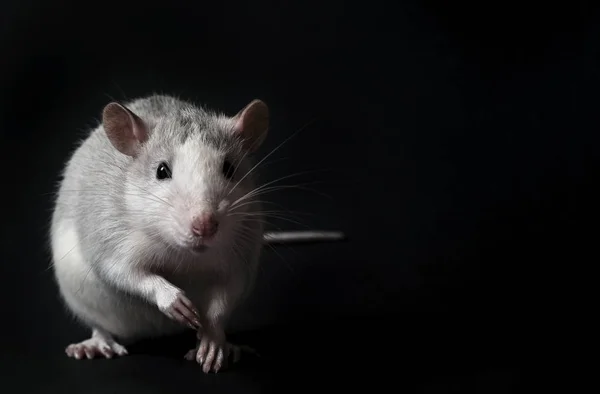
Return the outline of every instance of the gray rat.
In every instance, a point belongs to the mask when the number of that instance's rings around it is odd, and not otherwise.
[[[187,328],[197,330],[197,344],[184,357],[201,363],[203,372],[217,372],[226,366],[229,358],[238,361],[241,348],[226,341],[225,327],[235,309],[253,287],[263,243],[339,239],[341,234],[333,232],[264,233],[260,202],[251,194],[256,187],[251,156],[265,139],[269,125],[269,109],[263,101],[255,99],[234,116],[228,116],[167,95],[153,95],[124,104],[112,102],[104,107],[101,123],[76,147],[63,172],[55,203],[50,231],[53,267],[60,294],[68,310],[93,332],[90,338],[66,347],[66,354],[77,359],[127,355],[126,346],[140,339],[175,334]]]

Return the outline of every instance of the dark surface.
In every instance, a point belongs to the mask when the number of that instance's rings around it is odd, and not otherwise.
[[[9,392],[77,393],[140,392],[283,392],[323,388],[383,390],[390,386],[400,392],[514,392],[521,378],[550,347],[542,339],[560,319],[558,311],[572,283],[567,275],[591,259],[585,230],[598,194],[593,191],[598,168],[599,16],[596,8],[575,0],[559,7],[543,3],[507,2],[485,7],[463,2],[408,1],[397,4],[326,2],[257,2],[184,6],[176,2],[130,5],[120,2],[12,2],[6,3],[0,17],[1,34],[0,115],[4,210],[0,242],[3,312],[1,370]],[[301,222],[313,228],[343,229],[349,236],[348,242],[325,245],[282,247],[267,252],[256,293],[238,320],[245,329],[231,335],[234,340],[259,348],[261,359],[248,358],[231,372],[208,376],[181,358],[192,342],[191,338],[140,345],[135,354],[119,360],[75,361],[64,357],[64,346],[89,334],[69,320],[59,302],[49,266],[47,233],[55,181],[75,142],[94,124],[108,100],[136,97],[155,91],[175,94],[233,114],[256,96],[270,104],[272,129],[260,155],[265,155],[301,127],[306,128],[271,157],[278,161],[263,168],[265,181],[296,172],[319,171],[290,179],[286,184],[312,182],[318,194],[297,190],[273,193],[271,200],[301,214]],[[281,228],[302,228],[290,222],[280,222]],[[551,315],[550,325],[540,323]]]

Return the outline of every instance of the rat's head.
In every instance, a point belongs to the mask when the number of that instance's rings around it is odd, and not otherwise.
[[[267,106],[260,100],[253,101],[233,117],[210,112],[173,98],[164,97],[153,100],[163,100],[144,104],[152,108],[153,117],[144,119],[143,111],[136,112],[117,103],[109,103],[103,111],[103,123],[106,134],[114,147],[120,152],[131,157],[126,176],[124,190],[127,213],[136,227],[142,230],[149,236],[175,248],[197,252],[223,244],[234,238],[236,232],[243,232],[245,228],[251,206],[249,192],[253,191],[252,167],[249,157],[261,144],[267,134],[269,118]]]

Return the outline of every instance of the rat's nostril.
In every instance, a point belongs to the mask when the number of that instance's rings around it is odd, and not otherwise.
[[[192,231],[194,235],[199,236],[205,238],[209,238],[213,236],[216,232],[218,228],[218,222],[213,214],[207,213],[203,213],[193,219],[192,224]]]

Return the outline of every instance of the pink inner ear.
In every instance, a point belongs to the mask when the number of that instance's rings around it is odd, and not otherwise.
[[[261,144],[266,134],[268,127],[268,108],[261,100],[254,100],[234,117],[234,121],[233,132],[241,136],[245,142],[246,148],[254,152]]]
[[[234,125],[233,129],[234,133],[239,134],[244,134],[244,114],[240,115],[242,116],[239,116]]]
[[[148,138],[148,133],[146,125],[143,120],[133,113],[129,111],[129,115],[132,121],[133,125],[133,133],[135,137],[139,143],[145,143]]]
[[[123,153],[131,156],[135,156],[140,144],[146,141],[148,137],[147,129],[145,124],[142,119],[123,106],[117,103],[111,103],[104,108],[103,119],[105,131],[113,146]]]

